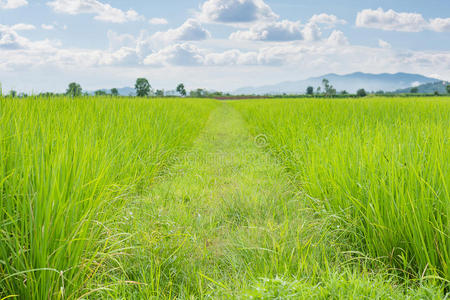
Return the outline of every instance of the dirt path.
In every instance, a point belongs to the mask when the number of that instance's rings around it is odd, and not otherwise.
[[[151,264],[154,278],[149,286],[157,286],[166,296],[171,288],[176,295],[192,295],[203,296],[222,291],[242,290],[255,279],[263,277],[272,278],[280,274],[297,275],[304,267],[300,264],[308,256],[301,253],[307,251],[309,240],[302,238],[302,233],[306,231],[304,213],[301,208],[301,201],[283,168],[260,147],[264,139],[256,139],[250,135],[240,114],[227,103],[222,103],[211,115],[207,124],[189,152],[182,155],[157,182],[148,198],[140,202],[134,214],[136,222],[134,230],[143,232],[137,239],[148,241],[152,246],[151,258],[144,252]],[[137,261],[142,269],[143,257]],[[128,278],[141,282],[143,278]]]

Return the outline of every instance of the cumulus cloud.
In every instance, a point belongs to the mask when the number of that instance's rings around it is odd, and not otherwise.
[[[399,13],[391,9],[385,12],[381,7],[376,10],[366,9],[361,11],[357,15],[356,26],[361,27],[380,29],[384,30],[393,31],[418,32],[422,31],[427,25],[427,23],[421,14],[415,13]]]
[[[260,23],[253,26],[248,30],[235,32],[230,35],[229,39],[240,40],[267,41],[286,41],[301,40],[303,39],[302,26],[300,22],[295,22],[284,20],[279,22]]]
[[[18,31],[23,31],[34,30],[37,28],[33,25],[29,24],[19,23],[20,24],[16,24],[9,27],[11,30]]]
[[[391,44],[381,39],[379,39],[378,43],[379,47],[386,49],[388,49],[392,48]]]
[[[180,66],[197,66],[203,64],[204,55],[202,52],[202,50],[191,44],[184,43],[182,44],[176,44],[163,49],[155,53],[151,54],[144,59],[144,64],[152,66],[177,65]]]
[[[28,5],[28,4],[27,0],[0,0],[0,9],[16,9],[16,8]]]
[[[41,27],[42,29],[47,30],[53,30],[55,29],[54,25],[48,24],[42,24]]]
[[[265,21],[274,21],[279,18],[263,0],[209,0],[202,4],[198,16],[199,19],[204,22],[223,23],[251,23]]]
[[[341,19],[334,15],[331,15],[323,13],[321,14],[317,14],[312,16],[309,21],[310,23],[321,24],[325,24],[329,26],[327,27],[333,27],[336,25],[343,25],[347,23],[345,20]]]
[[[199,41],[204,40],[210,38],[210,32],[203,28],[199,21],[193,19],[189,19],[183,24],[177,28],[162,32],[157,32],[151,37],[154,42],[161,42],[167,44],[172,42],[187,41]]]
[[[429,29],[434,31],[441,32],[450,32],[450,18],[436,18],[430,20]]]
[[[318,25],[310,22],[311,23],[306,24],[302,31],[304,39],[304,40],[314,42],[312,41],[316,41],[320,40],[322,33]]]
[[[413,13],[397,12],[391,9],[386,11],[379,7],[377,10],[367,9],[363,10],[357,14],[356,25],[357,27],[361,27],[379,29],[389,31],[416,32],[420,32],[426,30],[430,30],[440,32],[450,31],[450,18],[437,18],[426,21],[422,15],[418,13]]]
[[[150,24],[153,25],[167,25],[168,23],[168,21],[164,18],[151,18],[149,21]]]
[[[310,42],[315,42],[321,40],[322,34],[319,24],[328,24],[329,27],[340,22],[337,18],[324,14],[322,15],[315,15],[308,23],[304,25],[299,21],[294,22],[292,21],[286,20],[275,22],[263,22],[254,24],[247,30],[240,30],[231,34],[229,38],[233,40],[269,41],[274,42],[297,41],[302,40]],[[340,35],[337,32],[336,35]]]
[[[119,34],[111,30],[110,29],[107,33],[107,37],[109,42],[109,49],[112,50],[116,50],[125,47],[131,48],[136,47],[136,40],[134,36],[129,34]]]
[[[349,42],[347,38],[342,31],[336,30],[334,30],[329,37],[327,41],[328,43],[328,44],[336,46],[344,46],[349,45]]]
[[[101,21],[107,22],[118,23],[125,23],[125,22],[142,20],[145,19],[136,12],[137,11],[131,9],[127,11],[112,7],[111,5],[95,0],[56,0],[48,2],[47,1],[47,5],[51,7],[55,12],[59,13],[63,13],[72,15],[85,14],[93,14],[95,15],[94,19]]]

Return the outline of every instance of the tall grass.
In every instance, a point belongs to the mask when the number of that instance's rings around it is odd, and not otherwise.
[[[149,187],[153,179],[180,150],[187,148],[204,124],[214,104],[208,100],[179,100],[114,99],[106,98],[54,99],[0,99],[0,298],[14,295],[21,299],[74,299],[93,293],[91,281],[102,268],[103,261],[121,249],[115,249],[106,233],[109,222],[131,195],[139,193]]]
[[[374,99],[366,100],[320,100],[304,99],[276,101],[270,100],[237,102],[233,105],[241,111],[255,134],[266,134],[269,142],[269,148],[297,178],[298,185],[311,199],[309,204],[318,211],[324,210],[340,215],[353,242],[353,249],[383,260],[390,267],[401,271],[405,277],[418,279],[426,277],[432,281],[436,279],[444,283],[450,281],[450,219],[450,99]]]

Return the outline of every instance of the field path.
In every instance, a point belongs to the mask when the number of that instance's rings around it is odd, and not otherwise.
[[[292,186],[288,175],[272,156],[259,147],[254,137],[250,135],[240,114],[229,103],[220,103],[212,113],[209,120],[189,152],[182,154],[158,180],[151,190],[150,196],[139,205],[137,210],[138,220],[147,220],[145,224],[139,224],[140,230],[146,230],[147,234],[158,232],[158,248],[155,257],[168,257],[161,267],[162,279],[158,279],[158,286],[178,285],[175,294],[185,294],[199,293],[205,289],[201,282],[212,284],[203,275],[222,283],[239,289],[255,278],[249,276],[266,277],[273,277],[284,272],[295,276],[299,270],[299,262],[307,256],[300,254],[301,243],[300,230],[304,230],[304,212],[300,209],[303,201]],[[199,286],[191,286],[196,282]]]

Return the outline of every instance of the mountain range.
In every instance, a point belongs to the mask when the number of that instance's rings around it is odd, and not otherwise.
[[[244,87],[233,91],[233,94],[259,95],[268,94],[296,94],[305,93],[307,87],[312,85],[315,89],[322,85],[322,81],[326,77],[338,92],[345,90],[350,93],[355,93],[358,89],[363,88],[367,91],[395,91],[404,88],[408,88],[438,81],[437,79],[416,74],[400,73],[391,74],[387,73],[379,74],[372,74],[357,72],[350,74],[343,75],[333,74],[328,74],[318,77],[314,77],[298,81],[287,81],[276,84],[256,87]]]
[[[243,87],[231,92],[234,95],[264,95],[268,94],[272,95],[277,94],[304,94],[308,86],[312,86],[316,90],[318,86],[322,87],[322,80],[326,78],[334,87],[338,93],[344,90],[350,93],[355,93],[358,89],[363,88],[369,92],[374,92],[382,90],[388,92],[396,92],[401,93],[409,92],[412,87],[419,87],[419,93],[426,92],[434,93],[436,89],[442,94],[446,88],[443,84],[439,85],[439,80],[434,78],[428,77],[422,75],[405,73],[398,73],[392,74],[388,73],[376,74],[358,72],[350,74],[343,75],[335,74],[327,74],[322,76],[309,78],[304,80],[294,81],[287,81],[276,84],[256,87]],[[135,96],[135,89],[131,87],[118,88],[120,96]],[[102,89],[109,93],[109,89]],[[88,92],[92,94],[95,92]]]
[[[446,90],[447,85],[450,85],[450,82],[442,81],[435,81],[437,82],[428,83],[417,86],[415,86],[417,89],[417,93],[426,94],[433,94],[437,92],[440,94],[447,94],[447,88]],[[409,88],[396,90],[395,93],[410,93],[411,91],[411,87]]]

